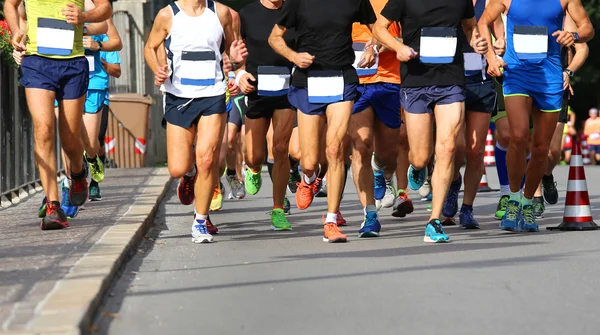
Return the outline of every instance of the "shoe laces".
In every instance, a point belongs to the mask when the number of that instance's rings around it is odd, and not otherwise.
[[[51,202],[47,202],[46,205],[46,215],[49,216],[53,214],[58,210],[59,206]]]
[[[214,190],[212,199],[214,200],[214,199],[218,198],[218,197],[221,193],[221,191],[219,185],[217,185]]]
[[[252,182],[253,183],[258,183],[258,181],[260,177],[260,172],[258,173],[253,173],[253,172],[249,170],[247,173],[248,176],[249,174],[249,178]]]
[[[549,176],[548,179],[547,185],[544,185],[545,189],[546,187],[549,192],[556,192],[557,190],[557,182],[555,182],[553,176]]]
[[[421,178],[421,171],[423,170],[418,170],[415,168],[413,168],[411,172],[411,178],[418,184],[424,184],[423,178]]]
[[[342,233],[339,227],[334,223],[326,223],[324,228],[327,235],[342,234]]]
[[[195,184],[194,181],[194,177],[192,177],[184,176],[183,183],[184,193],[186,194],[190,194],[193,192]]]
[[[474,219],[473,212],[470,210],[464,210],[466,211],[462,211],[460,215],[462,216],[460,217],[464,219],[464,220],[469,222],[474,221]]]
[[[530,224],[535,224],[534,209],[532,205],[524,205],[522,209],[522,213],[525,223]]]
[[[429,223],[434,227],[436,233],[439,234],[444,234],[443,228],[441,222],[439,220],[435,220]]]
[[[506,216],[508,220],[515,221],[517,220],[517,217],[519,213],[519,209],[520,209],[519,205],[511,201],[510,200],[507,204]]]
[[[207,221],[196,220],[196,225],[194,226],[197,231],[201,234],[209,234],[207,227],[210,223]]]
[[[533,208],[534,212],[543,212],[545,209],[545,207],[542,201],[534,201],[533,204]]]
[[[502,196],[500,199],[499,205],[499,209],[505,209],[507,207],[509,199],[510,199],[509,196]]]
[[[80,179],[82,180],[72,180],[71,188],[74,193],[78,193],[83,191],[85,187],[85,179]]]
[[[388,186],[385,179],[382,174],[380,179],[379,177],[374,178],[374,183],[375,188],[383,188]]]
[[[231,181],[232,187],[234,190],[238,190],[243,187],[243,185],[241,181],[236,177],[233,177],[235,178]]]
[[[367,212],[365,216],[365,221],[368,223],[374,223],[377,219],[378,217],[377,212]]]

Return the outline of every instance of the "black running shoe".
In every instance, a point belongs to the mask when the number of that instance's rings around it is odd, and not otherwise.
[[[70,227],[67,218],[58,201],[54,201],[52,202],[48,202],[46,206],[46,216],[42,220],[40,227],[43,230],[53,230],[66,228]]]
[[[549,204],[553,205],[557,203],[559,198],[557,188],[557,184],[554,180],[553,174],[549,175],[550,176],[544,175],[542,178],[542,191],[544,200]]]

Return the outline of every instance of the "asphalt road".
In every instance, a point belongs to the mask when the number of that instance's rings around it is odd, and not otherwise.
[[[600,293],[598,286],[600,274],[600,232],[551,233],[544,228],[561,223],[568,167],[559,167],[556,172],[561,199],[558,205],[548,207],[539,233],[517,234],[500,231],[492,216],[499,196],[497,192],[478,194],[475,213],[482,225],[479,231],[464,231],[457,227],[446,228],[452,243],[427,245],[422,241],[424,224],[427,219],[426,202],[417,200],[415,213],[404,219],[392,218],[387,208],[380,215],[383,226],[382,235],[379,239],[357,239],[362,212],[351,182],[342,204],[342,212],[350,224],[344,230],[351,240],[345,244],[322,243],[321,213],[326,209],[324,199],[318,199],[307,211],[294,210],[290,218],[295,228],[290,232],[275,232],[270,230],[268,211],[270,206],[270,181],[265,173],[263,188],[258,195],[239,201],[226,201],[223,211],[210,216],[222,231],[212,245],[197,245],[190,242],[191,208],[180,205],[174,192],[175,184],[163,204],[153,227],[100,308],[92,331],[104,334],[428,334],[598,334]],[[592,205],[597,205],[600,197],[600,169],[588,167],[587,172]],[[488,168],[491,187],[498,187],[494,168]],[[600,210],[594,210],[595,217],[600,221]]]

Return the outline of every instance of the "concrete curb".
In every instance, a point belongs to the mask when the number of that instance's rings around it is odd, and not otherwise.
[[[54,288],[36,309],[35,317],[29,322],[25,331],[5,332],[0,333],[20,335],[31,334],[47,335],[61,334],[76,335],[88,333],[92,318],[113,278],[118,274],[119,269],[130,253],[131,249],[141,241],[144,233],[153,220],[159,205],[165,195],[171,180],[166,167],[157,170],[144,191],[137,195],[134,202],[125,213],[121,216],[71,269],[69,273],[61,280],[57,282]]]

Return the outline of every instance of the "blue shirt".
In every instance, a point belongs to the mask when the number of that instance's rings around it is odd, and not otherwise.
[[[119,53],[115,51],[111,52],[99,51],[97,56],[95,60],[95,70],[94,75],[90,78],[89,82],[88,89],[101,90],[107,90],[109,86],[109,76],[102,64],[101,58],[103,59],[109,64],[120,64],[121,61]],[[92,37],[95,41],[104,42],[108,41],[109,39],[107,35],[103,34],[104,35],[94,36]]]

